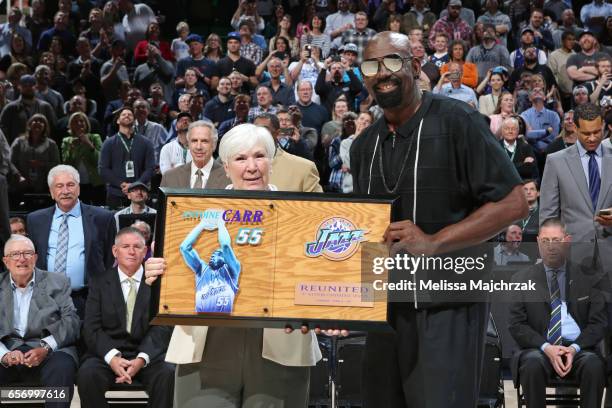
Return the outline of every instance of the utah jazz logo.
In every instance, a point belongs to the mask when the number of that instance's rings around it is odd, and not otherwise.
[[[317,228],[315,241],[306,243],[305,250],[306,256],[311,257],[317,257],[321,255],[330,260],[337,261],[348,259],[356,252],[359,247],[359,243],[366,240],[365,235],[367,231],[359,229],[349,220],[341,217],[330,217],[322,222]]]

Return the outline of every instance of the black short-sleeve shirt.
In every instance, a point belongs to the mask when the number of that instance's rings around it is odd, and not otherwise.
[[[218,77],[229,76],[233,70],[235,70],[248,77],[255,75],[256,66],[252,61],[242,57],[235,61],[228,57],[224,57],[217,62],[215,72],[213,75]]]
[[[353,176],[355,193],[388,194],[398,187],[394,193],[400,197],[401,204],[393,217],[394,221],[409,219],[413,221],[427,234],[433,234],[445,227],[463,220],[478,208],[487,203],[500,201],[522,182],[515,168],[491,132],[482,115],[464,102],[425,92],[422,97],[421,105],[415,114],[397,129],[395,138],[390,134],[384,116],[375,122],[354,141],[351,150],[351,172]],[[414,178],[415,161],[417,174],[416,191],[416,219],[412,219],[415,188]],[[418,135],[421,119],[423,121],[420,139]]]

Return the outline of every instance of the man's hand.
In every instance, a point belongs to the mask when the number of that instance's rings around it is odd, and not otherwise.
[[[144,270],[145,268],[145,281],[147,285],[151,285],[159,276],[163,275],[167,267],[166,259],[162,258],[158,258],[152,257],[145,262]]]
[[[116,383],[122,383],[127,382],[125,383],[131,384],[132,380],[130,375],[128,374],[127,370],[130,366],[131,362],[118,356],[116,356],[111,359],[110,364],[111,369],[115,373],[116,377]]]
[[[529,156],[530,157],[526,157],[524,161],[524,163],[532,163],[536,160],[533,157]]]
[[[565,347],[561,346],[557,346],[549,345],[544,350],[544,354],[548,357],[551,364],[556,373],[561,377],[564,377],[568,372],[565,368],[565,364],[563,361],[563,355],[566,354]]]
[[[127,370],[127,374],[132,378],[136,378],[135,377],[145,364],[147,362],[142,358],[139,357],[130,361],[130,365]]]
[[[595,217],[595,221],[599,223],[601,225],[607,227],[612,227],[612,215],[599,215]]]
[[[401,250],[405,250],[414,255],[430,255],[435,254],[438,248],[433,236],[426,234],[410,220],[405,220],[391,223],[387,228],[383,236],[383,240],[391,249],[391,254],[396,253]]]
[[[306,334],[310,331],[308,325],[302,325],[300,329],[300,330],[302,334]],[[294,330],[292,326],[288,325],[285,328],[285,333],[287,334],[291,334]]]
[[[575,348],[570,346],[571,347],[564,347],[565,351],[565,353],[563,356],[564,364],[563,368],[565,371],[566,375],[571,371],[573,363],[573,360],[576,353],[576,349]]]
[[[15,366],[19,365],[24,364],[25,359],[24,355],[21,351],[17,350],[14,350],[4,355],[2,360],[3,364],[10,367],[11,366]]]
[[[296,143],[300,141],[301,136],[299,130],[295,127],[293,127],[293,134],[292,132],[291,139]]]
[[[328,336],[337,336],[346,337],[349,335],[349,331],[345,329],[332,329],[322,330],[319,328],[315,328],[315,332],[317,335],[322,334],[324,334]]]
[[[39,348],[34,348],[30,350],[23,355],[24,359],[24,364],[29,367],[36,367],[44,361],[48,354],[48,350],[42,347],[37,347]]]

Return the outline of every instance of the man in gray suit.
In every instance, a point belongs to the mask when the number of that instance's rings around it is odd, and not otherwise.
[[[223,189],[231,183],[224,170],[221,164],[213,160],[212,155],[216,148],[218,137],[217,130],[211,122],[200,120],[190,124],[188,129],[187,138],[192,161],[167,171],[163,176],[160,187],[184,188],[190,188]]]
[[[573,120],[577,127],[578,141],[575,145],[547,156],[541,187],[539,216],[540,224],[551,218],[556,217],[566,224],[567,230],[575,244],[571,253],[572,261],[576,263],[590,263],[598,259],[602,268],[612,278],[612,215],[601,215],[600,211],[612,207],[612,149],[601,143],[604,132],[604,124],[601,108],[588,102],[575,108]]]
[[[51,273],[35,268],[37,257],[33,243],[29,238],[14,234],[5,244],[3,260],[9,272],[0,275],[0,384],[4,385],[14,382],[40,383],[48,387],[65,387],[69,389],[68,402],[58,403],[47,403],[45,407],[69,407],[73,395],[75,375],[77,367],[77,357],[75,345],[79,331],[79,320],[71,298],[71,286],[65,275]]]

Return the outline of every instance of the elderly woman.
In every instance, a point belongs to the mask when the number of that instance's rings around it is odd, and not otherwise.
[[[47,175],[50,169],[60,163],[60,159],[59,150],[55,142],[49,137],[50,133],[50,129],[49,124],[45,116],[41,114],[34,114],[27,122],[25,134],[15,139],[11,146],[11,162],[15,165],[21,176],[25,177],[25,182],[20,186],[25,193],[48,193]]]
[[[101,136],[91,132],[91,125],[88,116],[81,112],[75,112],[70,117],[68,121],[68,128],[69,136],[65,137],[62,142],[62,163],[71,165],[79,171],[80,178],[81,200],[88,204],[98,205],[104,203],[105,191],[103,187],[103,182],[98,172],[98,167],[99,156],[102,144]]]
[[[182,407],[210,406],[225,407],[237,407],[252,406],[305,408],[308,403],[309,366],[314,366],[321,356],[314,333],[306,331],[290,333],[286,330],[272,329],[246,329],[219,327],[198,327],[176,326],[166,356],[166,360],[177,364],[175,391],[175,406]],[[219,146],[219,155],[231,184],[226,188],[238,190],[277,190],[270,184],[271,162],[275,152],[275,142],[267,129],[250,124],[242,124],[233,128],[224,135]],[[150,284],[165,271],[166,263],[162,258],[150,258],[145,265],[146,282]]]
[[[534,152],[531,146],[521,137],[519,137],[520,131],[520,120],[523,120],[518,116],[513,116],[504,119],[501,124],[501,132],[502,140],[499,142],[504,149],[508,156],[515,166],[520,176],[524,179],[538,179],[538,168]]]

